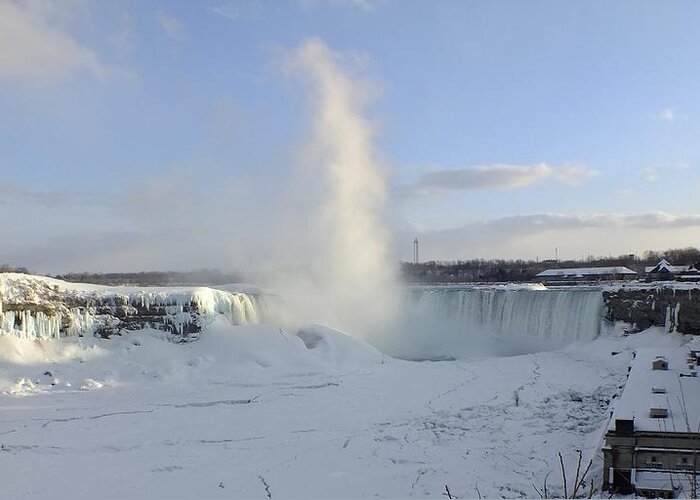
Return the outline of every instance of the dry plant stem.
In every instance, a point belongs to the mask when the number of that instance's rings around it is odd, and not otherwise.
[[[559,451],[558,455],[560,462],[561,471],[563,480],[564,496],[564,498],[568,498],[568,494],[567,483],[566,474],[562,456],[560,452]]]

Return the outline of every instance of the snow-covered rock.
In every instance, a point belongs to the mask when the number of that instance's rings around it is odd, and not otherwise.
[[[198,335],[203,327],[221,316],[233,325],[258,323],[261,319],[263,298],[255,288],[246,285],[244,293],[239,286],[231,285],[218,289],[203,287],[116,287],[71,283],[51,278],[3,272],[0,276],[0,333],[31,339],[53,339],[73,335],[89,335],[96,334],[105,337],[125,331],[153,328],[169,332],[183,339]]]

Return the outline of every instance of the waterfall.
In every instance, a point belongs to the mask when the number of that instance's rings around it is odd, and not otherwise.
[[[599,333],[603,309],[602,291],[595,289],[552,289],[489,287],[455,287],[413,288],[408,290],[404,302],[404,317],[394,334],[386,336],[380,348],[394,355],[407,358],[444,358],[489,355],[509,355],[557,348],[573,342],[593,340]]]
[[[459,319],[466,328],[481,328],[499,337],[521,336],[545,339],[550,338],[564,341],[591,340],[598,335],[603,304],[601,291],[595,290],[510,290],[477,288],[465,289],[447,289],[442,289],[411,292],[412,306],[429,315]]]

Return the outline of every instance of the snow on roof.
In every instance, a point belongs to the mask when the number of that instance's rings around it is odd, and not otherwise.
[[[677,274],[687,272],[694,267],[691,265],[671,265],[666,259],[662,259],[654,266],[649,266],[645,267],[645,273],[656,273],[667,272],[671,274]]]
[[[624,266],[615,266],[613,267],[601,267],[579,268],[564,268],[548,269],[537,274],[536,277],[566,277],[610,275],[616,274],[621,275],[627,275],[636,274],[636,272]]]
[[[700,378],[689,376],[691,371],[687,362],[688,346],[672,348],[637,348],[627,383],[615,407],[608,429],[614,431],[616,419],[634,420],[634,431],[669,432],[697,432],[700,424]],[[668,370],[652,370],[652,363],[662,355],[668,362]],[[665,418],[650,418],[650,408],[666,408],[669,415]],[[653,388],[665,387],[666,393],[654,393]]]

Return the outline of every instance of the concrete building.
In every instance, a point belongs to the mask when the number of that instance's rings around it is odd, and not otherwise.
[[[687,348],[664,349],[646,348],[637,350],[629,371],[627,383],[612,413],[608,429],[605,435],[603,479],[603,489],[623,494],[636,493],[652,498],[656,497],[671,498],[683,492],[686,497],[695,498],[698,492],[697,470],[700,466],[700,380],[697,376],[699,350],[696,345],[692,350]]]

